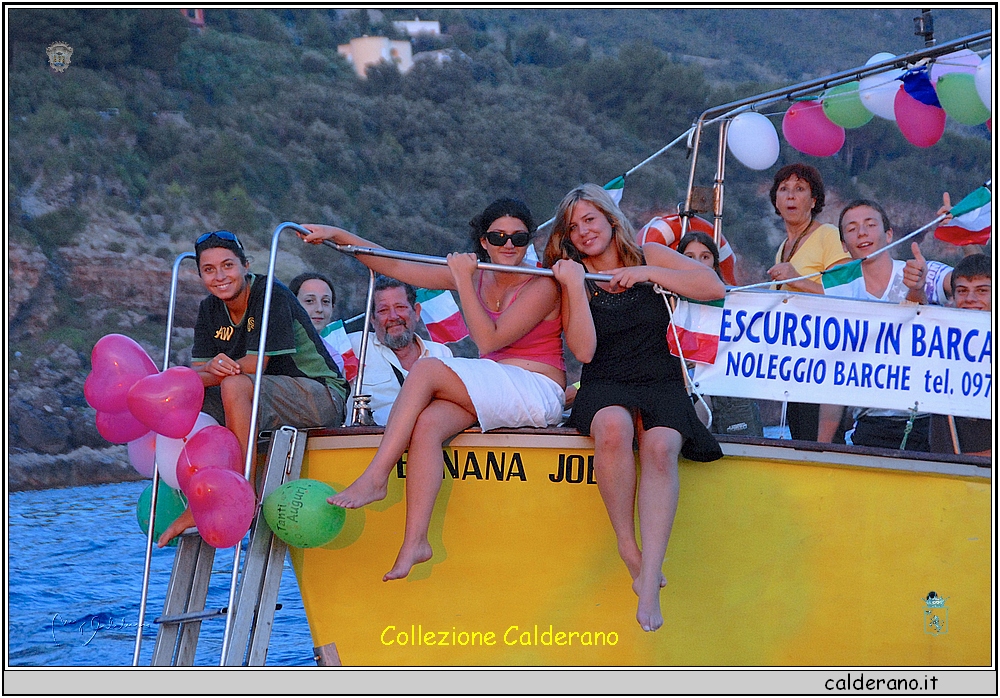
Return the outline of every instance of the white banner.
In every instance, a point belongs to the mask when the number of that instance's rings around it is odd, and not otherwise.
[[[714,365],[698,364],[693,378],[699,390],[707,395],[723,395],[761,399],[907,410],[990,419],[993,400],[991,314],[979,311],[849,300],[818,295],[744,291],[728,293],[723,310],[718,354]]]

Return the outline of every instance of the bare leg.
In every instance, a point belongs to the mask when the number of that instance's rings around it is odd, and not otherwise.
[[[610,406],[600,410],[595,414],[591,426],[591,433],[595,442],[594,470],[598,488],[608,512],[612,527],[616,536],[618,551],[633,579],[638,575],[641,564],[641,554],[635,538],[635,519],[636,473],[632,445],[635,427],[630,412],[621,406]]]
[[[457,404],[443,400],[435,400],[419,415],[411,438],[406,473],[406,511],[404,540],[393,567],[383,578],[384,581],[406,577],[413,565],[431,559],[433,552],[428,540],[428,531],[436,499],[442,483],[443,465],[442,447],[445,440],[472,425],[476,420],[476,414]]]
[[[327,502],[346,508],[359,508],[369,503],[383,499],[387,493],[388,478],[396,463],[408,447],[419,415],[435,399],[445,400],[460,405],[474,414],[474,408],[463,384],[456,374],[441,361],[431,358],[417,360],[408,375],[392,407],[380,445],[372,461],[356,481],[339,493],[329,498]]]
[[[683,441],[678,431],[664,427],[656,427],[647,431],[639,430],[640,472],[638,490],[639,527],[642,541],[641,567],[632,587],[639,597],[636,619],[645,631],[656,631],[663,623],[659,595],[663,580],[662,567],[677,507],[679,494],[678,457]]]
[[[250,427],[253,390],[253,377],[246,375],[235,375],[224,378],[220,386],[223,405],[225,411],[227,427],[235,434],[239,442],[243,459],[241,463],[241,473],[246,460],[247,449],[251,442],[249,431]],[[162,533],[157,542],[158,547],[163,547],[185,530],[196,525],[189,507]],[[255,484],[256,458],[256,439],[252,439],[252,449],[250,482]]]

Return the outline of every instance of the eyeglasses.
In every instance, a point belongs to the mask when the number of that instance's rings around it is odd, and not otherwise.
[[[524,247],[528,245],[530,241],[530,233],[526,231],[519,232],[509,235],[508,234],[494,231],[488,231],[484,236],[491,245],[499,247],[503,247],[509,239],[514,247]]]
[[[233,242],[241,249],[243,249],[243,247],[236,235],[231,232],[224,230],[209,232],[202,235],[197,238],[195,245],[198,246],[205,242],[211,238],[214,237]]]

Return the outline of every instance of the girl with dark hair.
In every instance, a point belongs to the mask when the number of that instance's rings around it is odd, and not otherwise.
[[[781,168],[776,172],[770,192],[770,199],[776,213],[784,222],[786,238],[778,248],[773,266],[766,272],[773,281],[781,281],[825,270],[850,260],[850,256],[844,251],[837,228],[829,224],[820,224],[815,218],[823,209],[825,202],[825,191],[821,176],[816,168],[802,163],[794,163]],[[776,289],[822,294],[823,286],[817,280],[802,280],[791,283],[776,285]]]
[[[663,298],[654,291],[652,284],[702,301],[722,298],[725,286],[712,270],[658,243],[635,244],[633,228],[602,187],[587,183],[569,192],[559,206],[543,259],[561,285],[563,327],[568,347],[584,365],[579,389],[569,423],[594,438],[594,473],[617,539],[618,550],[633,580],[632,588],[639,597],[636,618],[643,630],[654,631],[664,624],[658,596],[666,581],[661,571],[679,497],[678,455],[699,461],[711,461],[723,456],[717,442],[697,417],[684,385],[682,363],[668,352],[666,337],[669,316]],[[611,282],[585,282],[584,272],[611,274]],[[639,474],[637,479],[632,440],[638,441]],[[637,544],[635,525],[637,507],[642,549]]]
[[[447,267],[360,255],[359,260],[378,272],[424,288],[458,290],[466,324],[482,358],[422,358],[411,369],[390,412],[380,446],[371,464],[354,483],[328,501],[346,508],[358,508],[387,496],[388,477],[407,448],[405,539],[392,568],[383,580],[405,578],[413,565],[431,559],[433,552],[427,534],[444,467],[442,443],[478,421],[482,431],[503,427],[541,427],[561,421],[565,383],[558,286],[552,278],[477,269],[477,257],[502,266],[521,266],[534,229],[534,222],[525,204],[512,199],[497,199],[469,223],[477,253],[449,253]],[[369,247],[379,246],[339,228],[308,224],[307,242],[318,244],[324,240]]]
[[[313,324],[317,331],[321,331],[332,321],[334,306],[336,299],[332,281],[325,275],[314,272],[305,272],[293,278],[289,285],[289,289],[296,296],[300,303],[307,311]]]

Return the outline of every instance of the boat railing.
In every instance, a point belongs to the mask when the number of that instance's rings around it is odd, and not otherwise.
[[[885,60],[801,82],[792,85],[709,108],[700,115],[689,132],[690,171],[683,210],[679,212],[681,216],[681,237],[687,232],[690,215],[701,211],[695,209],[696,188],[695,183],[699,152],[704,128],[715,123],[719,123],[719,138],[716,171],[713,183],[712,208],[715,240],[718,245],[722,232],[723,204],[726,149],[729,123],[740,113],[753,110],[787,99],[793,101],[811,94],[818,89],[826,89],[900,68],[904,69],[962,49],[969,49],[990,42],[992,37],[992,31],[983,31],[954,40],[938,44]]]

